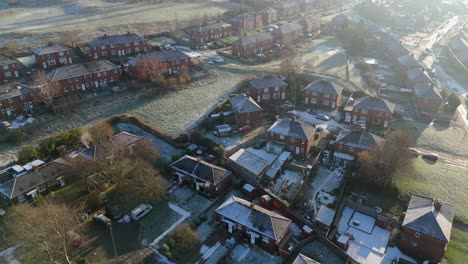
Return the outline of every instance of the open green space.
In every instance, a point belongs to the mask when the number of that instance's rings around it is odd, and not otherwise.
[[[468,258],[468,231],[457,227],[452,228],[451,239],[445,255],[448,260],[448,263],[459,264],[464,264]]]

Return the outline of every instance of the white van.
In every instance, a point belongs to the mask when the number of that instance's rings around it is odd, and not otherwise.
[[[132,210],[130,215],[133,220],[138,221],[152,210],[152,206],[149,204],[141,204]]]

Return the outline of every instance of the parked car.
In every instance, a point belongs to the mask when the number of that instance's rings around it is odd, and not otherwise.
[[[117,220],[121,218],[122,216],[121,212],[119,211],[117,207],[113,206],[107,206],[105,215],[109,218],[113,220]]]
[[[141,204],[136,207],[136,208],[132,210],[130,215],[133,220],[137,221],[144,217],[146,215],[152,210],[152,206],[149,204]]]
[[[419,157],[420,153],[421,152],[414,148],[409,148],[408,150],[408,154],[413,157]]]
[[[107,228],[111,226],[111,219],[110,219],[103,214],[95,214],[93,217],[93,221],[98,224],[102,225]]]
[[[437,161],[439,158],[438,154],[433,153],[427,153],[429,154],[424,154],[423,153],[422,158],[425,159],[433,161]]]
[[[322,114],[318,114],[317,113],[316,118],[321,120],[328,121],[330,120],[330,117],[326,115]]]

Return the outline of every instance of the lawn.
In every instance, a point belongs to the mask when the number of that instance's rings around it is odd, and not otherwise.
[[[452,228],[451,239],[447,250],[445,256],[451,264],[464,264],[467,259],[468,261],[468,231],[456,227]]]

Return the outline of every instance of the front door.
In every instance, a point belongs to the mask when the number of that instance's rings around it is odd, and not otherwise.
[[[296,155],[299,155],[300,153],[300,148],[298,147],[296,147]]]
[[[84,92],[86,89],[85,84],[81,84],[81,87]]]
[[[95,87],[98,88],[99,86],[99,82],[97,81],[95,81]]]
[[[43,62],[43,68],[46,69],[47,69],[47,63],[45,62]]]

